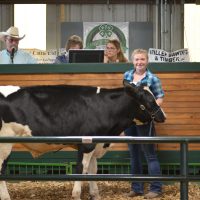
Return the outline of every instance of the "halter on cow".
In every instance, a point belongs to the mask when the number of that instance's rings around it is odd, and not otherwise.
[[[156,104],[155,99],[150,92],[141,87],[137,87],[124,80],[124,88],[110,89],[98,89],[94,87],[82,86],[41,86],[25,87],[7,96],[0,95],[0,116],[3,121],[1,125],[0,136],[4,129],[9,127],[17,136],[18,132],[15,128],[10,126],[12,122],[19,125],[27,135],[38,136],[119,136],[124,130],[132,125],[136,119],[144,123],[152,121],[161,122],[165,122],[165,115],[158,105]],[[77,173],[97,173],[97,164],[96,159],[106,152],[104,145],[88,144],[78,144],[76,147],[78,151],[77,168]],[[66,146],[65,145],[43,144],[32,144],[28,143],[23,145],[31,152],[34,157],[50,151],[57,150]],[[10,198],[4,181],[0,181],[0,194],[1,200],[9,200]],[[98,187],[95,182],[90,182],[90,193],[93,199],[99,199]],[[75,184],[72,195],[75,200],[80,199],[81,189],[81,184],[78,180]],[[11,152],[7,152],[3,157],[5,159]],[[87,156],[87,161],[84,160]]]

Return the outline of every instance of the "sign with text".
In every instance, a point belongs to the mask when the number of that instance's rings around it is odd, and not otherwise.
[[[149,62],[188,62],[190,61],[189,57],[189,53],[188,49],[182,49],[172,52],[168,52],[161,49],[158,49],[150,48],[148,54],[149,58]]]
[[[49,64],[54,62],[56,58],[57,54],[57,50],[55,49],[47,50],[47,51],[36,49],[22,49],[28,52],[33,55],[33,57],[37,59],[37,63],[44,64]]]

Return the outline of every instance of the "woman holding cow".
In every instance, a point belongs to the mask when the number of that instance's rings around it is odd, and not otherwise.
[[[142,49],[135,49],[132,54],[132,61],[135,68],[131,70],[124,73],[124,79],[134,83],[136,86],[145,85],[149,88],[155,97],[156,101],[159,106],[161,105],[163,101],[164,93],[159,78],[152,73],[147,69],[148,61],[148,54],[146,50]],[[142,152],[143,152],[148,165],[148,171],[149,175],[161,175],[160,165],[156,153],[154,144],[129,144],[128,147],[129,147],[131,162],[131,174],[143,174],[142,163]],[[155,128],[153,123],[149,123],[144,125],[134,125],[129,128],[125,130],[125,135],[137,137],[138,136],[155,136]],[[155,181],[150,184],[150,189],[148,193],[144,195],[145,198],[150,199],[156,198],[161,196],[162,190],[162,182]],[[132,182],[131,186],[131,190],[128,194],[129,198],[130,197],[142,196],[144,194],[143,183],[139,182]]]

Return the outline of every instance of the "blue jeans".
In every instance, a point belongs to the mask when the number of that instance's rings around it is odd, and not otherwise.
[[[142,161],[142,157],[143,157],[142,153],[144,153],[145,158],[148,165],[148,174],[151,175],[160,175],[161,173],[160,166],[155,149],[155,145],[153,144],[128,144],[129,149],[130,153],[131,169],[131,174],[135,174],[139,175],[143,174]],[[144,125],[136,126],[138,125],[133,125],[129,128],[125,130],[125,135],[128,136],[136,136],[134,137],[141,136],[149,136],[149,131],[151,127],[150,124],[146,124],[148,125]],[[160,193],[162,192],[162,182],[158,182],[154,181],[156,182],[151,182],[150,186],[150,190],[151,192]],[[142,193],[143,195],[143,183],[141,182],[132,182],[131,187],[132,190],[137,193]],[[155,135],[155,129],[153,123],[152,126],[151,135]]]

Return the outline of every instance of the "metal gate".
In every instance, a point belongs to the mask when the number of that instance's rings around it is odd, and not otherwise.
[[[180,175],[166,176],[161,175],[159,176],[142,176],[126,174],[113,174],[89,175],[91,174],[79,175],[56,175],[55,174],[49,175],[22,175],[18,176],[14,175],[1,175],[0,180],[60,180],[64,181],[87,180],[100,180],[102,181],[107,180],[118,181],[116,180],[125,181],[156,181],[154,180],[161,181],[180,181],[180,200],[188,200],[188,183],[192,181],[200,181],[200,176],[193,175],[189,175],[188,170],[188,143],[200,143],[200,137],[196,136],[192,137],[129,137],[125,137],[0,137],[0,143],[63,143],[71,144],[84,143],[180,143],[180,163],[181,171]]]

